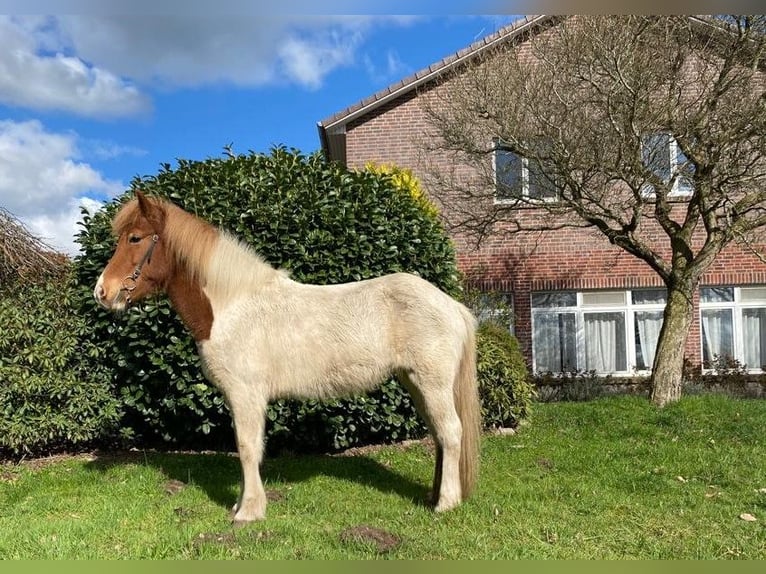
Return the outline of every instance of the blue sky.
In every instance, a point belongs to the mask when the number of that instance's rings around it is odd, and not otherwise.
[[[232,143],[235,152],[268,152],[272,145],[285,145],[309,153],[319,149],[317,122],[489,34],[515,19],[511,15],[493,16],[349,16],[216,13],[197,13],[193,10],[182,17],[174,14],[0,17],[0,162],[0,205],[20,218],[34,233],[59,250],[72,254],[78,249],[73,240],[81,204],[92,208],[125,190],[132,177],[157,173],[160,163],[175,163],[175,158],[202,159],[220,155],[224,146]]]

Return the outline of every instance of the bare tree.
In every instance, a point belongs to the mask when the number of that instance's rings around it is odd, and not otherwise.
[[[64,269],[68,260],[65,255],[56,252],[49,246],[30,232],[18,219],[5,209],[0,208],[0,288],[15,279],[30,280],[34,281],[51,277],[61,273]]]
[[[453,227],[480,240],[488,235],[541,232],[568,225],[596,229],[610,242],[647,263],[667,285],[668,297],[652,373],[652,401],[659,406],[680,398],[684,347],[693,318],[692,299],[701,277],[724,247],[736,241],[755,249],[756,233],[766,228],[766,104],[763,74],[766,22],[763,16],[714,18],[626,16],[585,16],[547,20],[549,27],[515,46],[500,48],[450,77],[442,89],[429,92],[426,112],[437,136],[432,139],[433,150],[454,155],[454,165],[470,166],[471,178],[458,171],[431,173],[433,191],[451,206]],[[538,180],[540,192],[534,196],[496,186],[493,154],[498,147],[529,162],[529,174]],[[497,193],[504,193],[504,203],[493,201]],[[532,207],[537,217],[528,217]]]

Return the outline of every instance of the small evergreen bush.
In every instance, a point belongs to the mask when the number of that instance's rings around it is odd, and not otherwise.
[[[477,335],[477,369],[484,427],[488,429],[508,427],[516,427],[520,421],[528,416],[532,400],[535,396],[535,391],[530,381],[528,370],[517,341],[507,328],[493,321],[484,321],[479,327]]]

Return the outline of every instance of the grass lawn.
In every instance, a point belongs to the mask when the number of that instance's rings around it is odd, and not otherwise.
[[[271,500],[267,520],[239,529],[231,528],[227,514],[238,493],[239,463],[235,457],[218,454],[133,453],[117,456],[78,456],[0,466],[0,559],[102,558],[185,559],[269,558],[546,559],[691,559],[766,558],[766,402],[709,395],[689,397],[660,411],[650,406],[646,399],[622,397],[579,403],[536,404],[531,423],[512,436],[486,436],[483,442],[481,479],[475,496],[455,511],[436,516],[426,504],[434,460],[427,443],[385,447],[347,456],[278,457],[266,460],[262,471]]]

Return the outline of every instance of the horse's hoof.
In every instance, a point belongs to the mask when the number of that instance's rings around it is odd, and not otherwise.
[[[456,507],[460,504],[460,500],[451,502],[445,501],[440,500],[434,508],[434,512],[440,513],[448,511]]]
[[[265,519],[265,512],[263,513],[256,513],[252,515],[248,516],[244,515],[240,513],[235,514],[232,518],[232,524],[235,528],[239,528],[253,522],[260,521]]]
[[[252,523],[254,521],[250,520],[243,520],[233,519],[232,522],[232,527],[235,529],[239,529],[244,527]]]

